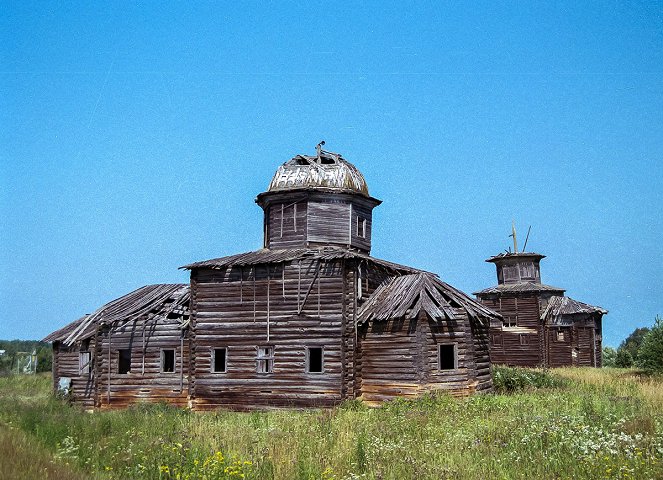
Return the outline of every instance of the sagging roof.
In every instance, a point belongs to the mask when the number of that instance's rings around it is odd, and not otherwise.
[[[190,288],[188,284],[157,284],[142,287],[110,302],[101,307],[91,314],[86,316],[47,336],[43,341],[61,341],[67,346],[92,335],[99,324],[111,324],[119,321],[130,322],[146,315],[149,319],[159,318],[165,320],[171,314],[183,318],[182,326],[186,325],[189,309]]]
[[[606,315],[608,311],[600,307],[587,304],[565,296],[554,296],[549,299],[548,304],[541,316],[542,320],[549,324],[566,324],[570,322],[563,321],[563,317],[578,314],[595,314]]]
[[[368,187],[362,174],[354,165],[344,159],[340,154],[320,150],[319,156],[298,155],[285,163],[278,168],[268,188],[268,192],[284,191],[300,189],[316,189],[320,188],[337,190],[369,196]]]
[[[390,319],[399,318],[413,319],[422,311],[426,312],[431,318],[437,321],[452,320],[457,318],[456,308],[463,309],[470,317],[488,318],[502,318],[500,314],[495,312],[446,283],[433,274],[424,272],[392,278],[379,286],[360,309],[358,317],[358,324],[374,321],[386,321]]]
[[[474,295],[501,294],[508,293],[531,292],[547,292],[564,293],[565,289],[560,288],[544,284],[532,282],[517,282],[519,283],[505,284],[499,284],[473,293]]]
[[[180,267],[182,269],[209,268],[218,269],[236,266],[244,266],[288,262],[303,259],[331,260],[342,259],[363,259],[384,267],[405,273],[417,273],[423,271],[418,269],[382,260],[356,251],[338,247],[323,247],[325,248],[311,249],[302,248],[296,249],[265,249],[197,262]]]
[[[89,315],[84,315],[84,316],[68,324],[60,329],[53,332],[47,336],[41,341],[45,342],[49,342],[60,341],[64,340],[67,336],[83,322],[87,319]]]

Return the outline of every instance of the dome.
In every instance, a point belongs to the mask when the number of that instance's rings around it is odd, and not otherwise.
[[[330,189],[370,196],[365,179],[356,167],[347,161],[339,154],[323,151],[317,156],[298,155],[285,163],[278,168],[268,188],[268,192],[276,192],[300,189]]]

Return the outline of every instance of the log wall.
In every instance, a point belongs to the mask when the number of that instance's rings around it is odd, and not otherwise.
[[[58,342],[54,342],[53,347],[53,374],[54,388],[56,391],[61,378],[71,378],[70,397],[72,401],[86,408],[94,408],[94,395],[95,391],[93,362],[91,363],[87,373],[81,372],[80,365],[80,356],[81,352],[94,352],[94,338],[90,341],[84,341],[74,345],[67,347]]]
[[[122,408],[134,403],[153,402],[166,402],[180,406],[186,406],[188,393],[189,349],[189,339],[183,336],[177,320],[171,321],[142,319],[119,326],[105,327],[99,331],[97,346],[95,350],[95,370],[97,381],[96,405],[103,408]],[[163,349],[175,349],[175,372],[161,372],[161,353]],[[129,349],[131,353],[130,373],[119,373],[119,349]]]
[[[210,409],[222,406],[234,409],[247,409],[292,406],[328,406],[340,402],[347,393],[343,380],[348,373],[344,359],[346,353],[342,339],[345,326],[343,311],[344,289],[343,261],[321,262],[317,260],[305,260],[281,264],[217,270],[201,269],[192,271],[193,352],[193,404],[196,409]],[[306,347],[322,347],[324,352],[324,373],[306,373]],[[273,373],[257,373],[257,351],[258,347],[274,347]],[[212,351],[216,348],[227,348],[227,369],[225,373],[212,373]]]

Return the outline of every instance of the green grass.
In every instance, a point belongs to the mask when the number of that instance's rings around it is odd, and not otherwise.
[[[31,474],[23,458],[33,456],[40,471],[71,472],[64,478],[166,478],[347,479],[398,479],[421,478],[439,479],[532,478],[663,478],[663,379],[640,377],[626,370],[565,369],[535,372],[500,368],[502,377],[516,378],[507,393],[458,399],[445,396],[425,397],[416,401],[393,401],[380,408],[368,408],[358,401],[350,401],[333,410],[195,413],[162,405],[141,406],[127,410],[86,413],[50,396],[50,376],[0,378],[0,478],[59,478]]]

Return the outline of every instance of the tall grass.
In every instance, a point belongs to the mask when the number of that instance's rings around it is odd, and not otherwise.
[[[0,426],[22,434],[50,456],[54,466],[76,471],[89,478],[160,478],[353,479],[456,478],[460,479],[515,478],[663,478],[663,403],[657,401],[663,390],[663,382],[624,375],[624,370],[567,369],[544,374],[543,385],[530,385],[511,394],[480,395],[465,399],[431,395],[415,401],[396,400],[380,408],[368,408],[356,400],[331,410],[195,413],[162,405],[144,405],[122,411],[105,411],[88,414],[51,397],[49,376],[0,379]],[[2,455],[0,461],[4,470],[14,459]],[[518,376],[532,373],[512,369],[504,374]]]

